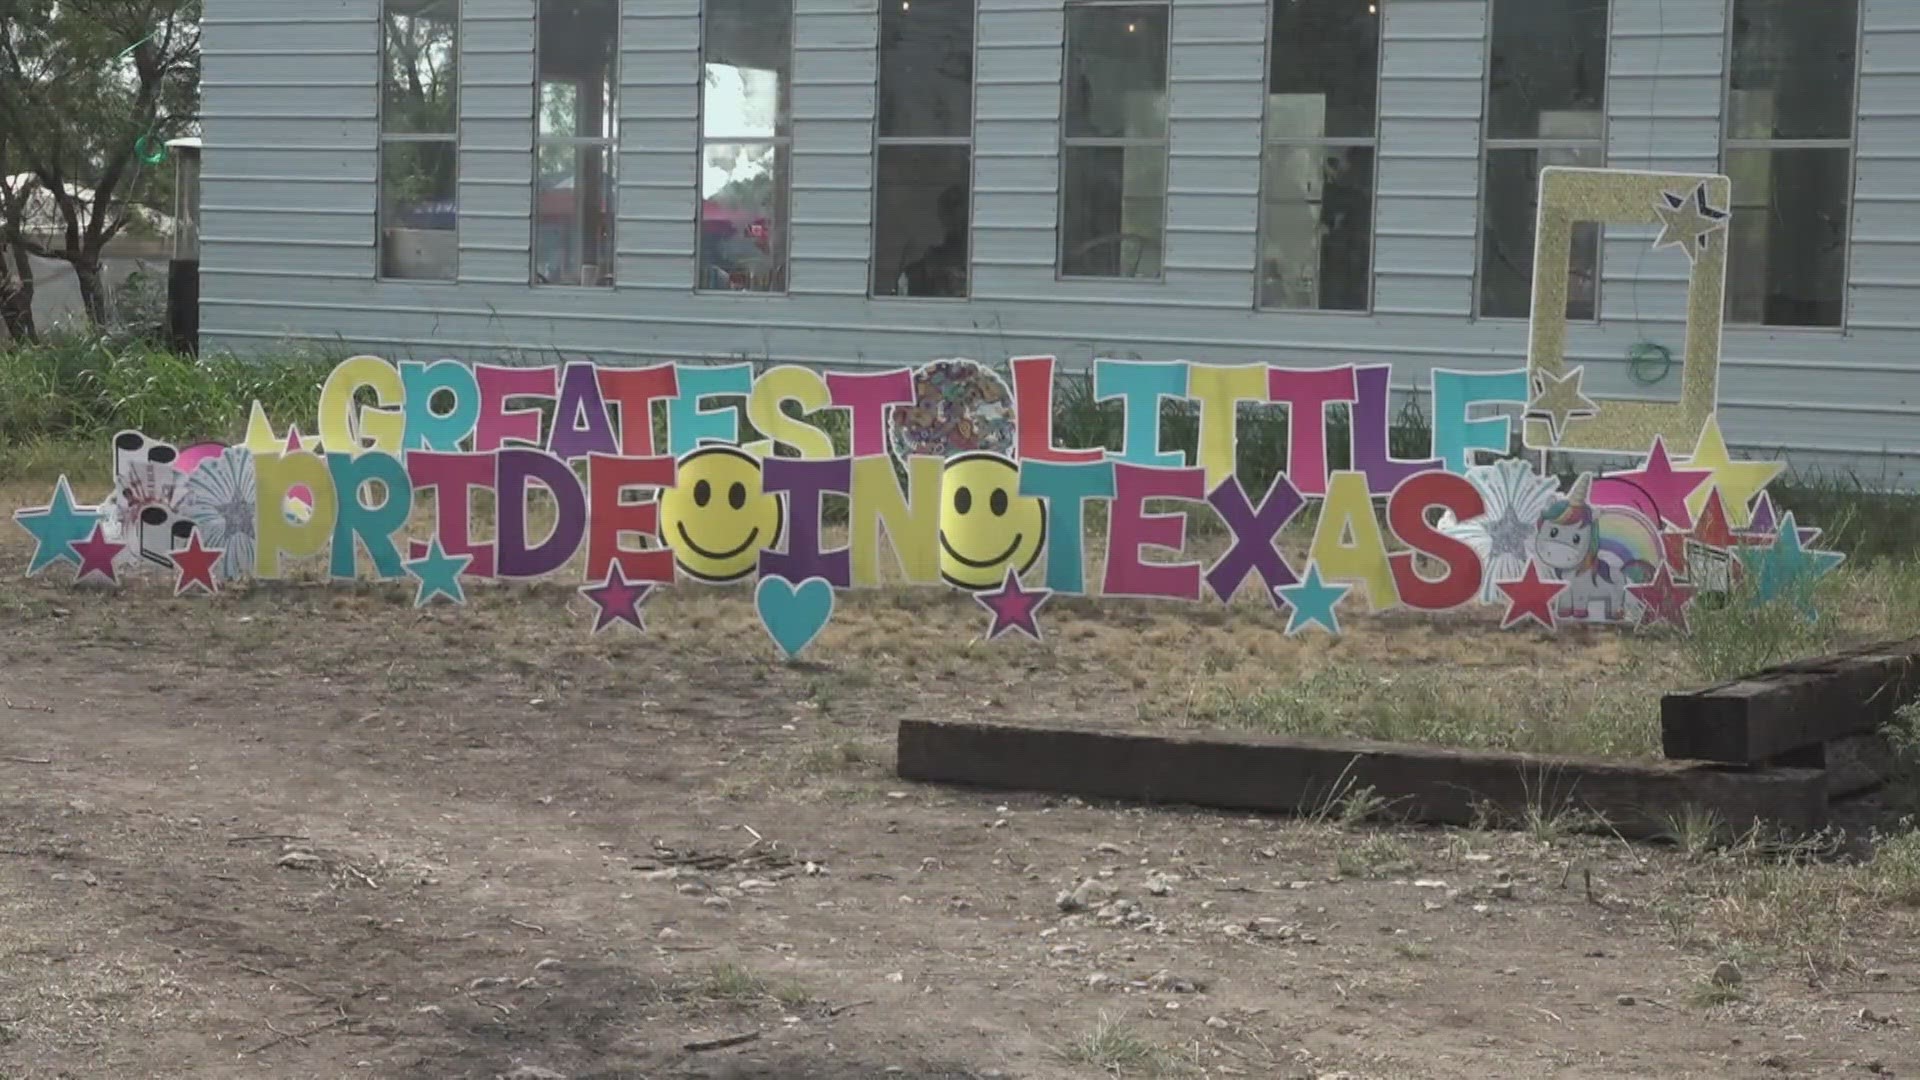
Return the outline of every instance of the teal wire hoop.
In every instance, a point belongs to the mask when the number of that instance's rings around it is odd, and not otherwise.
[[[1628,351],[1629,374],[1635,383],[1643,386],[1656,384],[1662,381],[1670,374],[1673,364],[1671,353],[1665,346],[1649,342],[1643,342],[1631,346]]]
[[[151,132],[137,138],[134,150],[136,156],[147,166],[158,166],[167,159],[167,149],[164,143],[156,140]]]

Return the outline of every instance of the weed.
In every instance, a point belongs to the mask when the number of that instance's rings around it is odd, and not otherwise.
[[[720,964],[711,969],[695,990],[696,996],[711,1000],[743,1005],[769,996],[769,987],[762,978],[736,965]]]
[[[1392,949],[1395,955],[1408,960],[1423,961],[1431,959],[1434,955],[1431,948],[1420,942],[1398,939],[1393,942]]]
[[[1093,1028],[1068,1044],[1059,1052],[1069,1063],[1086,1066],[1115,1077],[1146,1077],[1165,1076],[1174,1070],[1175,1064],[1163,1049],[1137,1034],[1123,1023],[1102,1012]]]
[[[1726,825],[1724,819],[1714,810],[1687,803],[1679,812],[1664,815],[1663,838],[1671,841],[1690,859],[1697,860],[1723,843],[1726,837]]]
[[[1369,878],[1378,877],[1390,872],[1411,869],[1413,862],[1410,851],[1402,841],[1384,834],[1376,834],[1367,837],[1356,845],[1341,850],[1336,856],[1336,871],[1342,877]]]

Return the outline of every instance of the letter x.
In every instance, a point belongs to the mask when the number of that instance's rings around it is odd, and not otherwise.
[[[1257,571],[1264,581],[1268,598],[1277,606],[1281,603],[1274,589],[1298,583],[1299,579],[1275,546],[1274,539],[1305,503],[1302,496],[1284,473],[1277,476],[1257,511],[1253,508],[1238,477],[1231,477],[1216,487],[1207,499],[1235,537],[1232,545],[1205,574],[1207,583],[1223,602],[1228,601],[1249,573]]]

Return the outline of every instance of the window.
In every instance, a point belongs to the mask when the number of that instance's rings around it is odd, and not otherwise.
[[[382,16],[382,85],[379,178],[379,272],[384,278],[452,281],[457,269],[458,80],[458,0],[385,0]]]
[[[1258,303],[1265,308],[1365,311],[1369,305],[1376,150],[1380,23],[1378,5],[1346,0],[1273,0],[1262,170]]]
[[[537,36],[538,92],[532,281],[537,285],[613,286],[614,282],[615,174],[618,127],[617,111],[619,0],[539,0]]]
[[[1163,272],[1168,146],[1168,4],[1074,3],[1066,8],[1059,272],[1062,277],[1159,278]]]
[[[872,295],[963,298],[969,291],[975,0],[881,0],[874,240]]]
[[[1484,149],[1478,301],[1480,316],[1524,318],[1530,313],[1539,171],[1544,166],[1604,167],[1605,163],[1605,111],[1609,17],[1609,0],[1493,0],[1488,82],[1484,119]],[[1584,222],[1573,230],[1567,318],[1592,321],[1598,314],[1600,227]]]
[[[1730,221],[1725,318],[1730,322],[1784,326],[1840,327],[1844,321],[1860,10],[1859,0],[1733,0],[1725,125],[1724,171],[1732,181],[1734,204]]]
[[[703,24],[698,289],[782,293],[787,287],[791,152],[791,89],[793,0],[706,0]]]

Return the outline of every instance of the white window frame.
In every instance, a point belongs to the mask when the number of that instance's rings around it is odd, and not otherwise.
[[[1274,46],[1274,0],[1264,0],[1266,24],[1264,60],[1261,74],[1262,106],[1260,152],[1257,167],[1260,173],[1256,229],[1253,298],[1255,310],[1342,316],[1368,315],[1373,313],[1377,280],[1377,259],[1381,113],[1380,99],[1385,46],[1385,12],[1376,11],[1380,4],[1373,3],[1378,49],[1374,79],[1376,92],[1372,136],[1323,136],[1316,138],[1275,138],[1270,135],[1272,97],[1271,74]],[[1264,249],[1268,209],[1266,156],[1269,149],[1282,147],[1324,149],[1364,147],[1373,150],[1368,231],[1368,263],[1366,301],[1362,308],[1293,308],[1263,303],[1260,255]]]
[[[785,111],[787,115],[788,134],[768,136],[707,135],[705,122],[707,106],[706,79],[709,22],[707,3],[700,2],[700,39],[696,73],[699,89],[699,103],[696,119],[696,152],[694,166],[694,292],[709,295],[783,297],[791,294],[794,257],[792,245],[793,174],[794,170],[792,129],[796,121],[793,108],[794,89],[797,82],[795,67],[797,12],[798,0],[775,0],[784,4],[788,25]],[[760,145],[776,147],[786,165],[781,179],[785,189],[781,203],[785,209],[778,224],[781,235],[778,248],[782,256],[779,290],[734,290],[712,289],[704,284],[701,264],[704,194],[702,190],[706,148],[710,144]]]
[[[1492,138],[1487,134],[1491,126],[1493,27],[1502,4],[1529,4],[1538,0],[1488,0],[1485,53],[1483,58],[1480,154],[1476,182],[1475,245],[1471,305],[1474,319],[1496,322],[1526,322],[1529,316],[1485,315],[1482,310],[1488,187],[1488,162],[1492,152],[1518,150],[1546,151],[1561,150],[1598,150],[1598,164],[1584,167],[1606,167],[1609,159],[1610,117],[1612,78],[1611,48],[1620,0],[1607,0],[1607,25],[1601,81],[1599,135],[1592,138]],[[1603,225],[1596,225],[1593,315],[1591,319],[1567,319],[1571,325],[1597,325],[1604,317],[1606,231]],[[1536,163],[1536,191],[1538,171],[1546,166]],[[1530,286],[1534,269],[1530,269]]]
[[[593,291],[608,291],[618,287],[618,164],[620,124],[620,83],[623,59],[621,50],[624,16],[620,0],[607,0],[614,12],[613,66],[610,75],[613,97],[610,110],[611,136],[547,136],[541,134],[544,83],[541,76],[540,53],[542,0],[535,0],[535,71],[533,91],[534,131],[532,190],[533,203],[529,223],[529,284],[538,289],[587,289]],[[615,263],[605,268],[609,284],[583,285],[577,282],[541,282],[538,278],[538,239],[541,186],[540,169],[540,151],[550,147],[600,147],[606,149],[606,169],[614,181],[612,201],[608,208],[609,225],[611,229],[608,255]]]
[[[1720,170],[1725,175],[1731,151],[1764,151],[1810,149],[1846,149],[1849,158],[1845,241],[1843,246],[1840,321],[1834,325],[1771,324],[1764,321],[1754,322],[1726,320],[1729,327],[1764,328],[1770,332],[1847,333],[1851,314],[1852,256],[1856,235],[1854,219],[1858,203],[1858,147],[1861,77],[1864,66],[1866,10],[1866,0],[1823,0],[1827,3],[1844,2],[1855,4],[1856,41],[1852,76],[1852,101],[1849,116],[1849,135],[1844,139],[1751,139],[1730,137],[1734,33],[1734,12],[1737,0],[1726,0],[1722,80]],[[1734,271],[1730,261],[1729,276]]]
[[[380,0],[377,52],[378,75],[376,101],[376,122],[374,276],[376,281],[404,282],[413,285],[450,285],[460,281],[461,253],[460,234],[462,219],[459,196],[461,105],[464,56],[461,39],[465,27],[461,0],[447,0],[453,17],[452,52],[454,67],[453,94],[453,130],[449,133],[389,133],[386,129],[386,82],[388,75],[388,0]],[[451,274],[447,277],[421,278],[388,276],[384,270],[386,262],[386,149],[390,144],[442,143],[451,146],[454,160],[454,260]]]
[[[1058,190],[1056,217],[1055,277],[1057,281],[1154,284],[1166,282],[1168,255],[1167,249],[1171,179],[1170,141],[1174,117],[1172,107],[1173,85],[1172,70],[1173,0],[1067,0],[1063,12],[1059,119]],[[1167,116],[1165,129],[1159,137],[1070,137],[1067,133],[1070,89],[1066,75],[1071,54],[1071,11],[1086,8],[1135,8],[1158,7],[1166,10],[1167,31],[1165,39]],[[1158,148],[1162,159],[1162,183],[1158,270],[1154,276],[1069,274],[1066,270],[1067,170],[1068,150],[1078,148]]]
[[[873,162],[874,172],[874,196],[870,229],[870,250],[867,287],[870,298],[889,302],[899,300],[947,302],[964,302],[972,298],[974,283],[973,265],[977,176],[976,142],[978,115],[980,0],[969,0],[973,19],[968,135],[962,136],[882,136],[879,118],[883,113],[881,80],[884,22],[876,19],[875,109]],[[873,270],[880,234],[880,150],[884,147],[928,148],[964,147],[968,154],[968,207],[966,273],[967,291],[959,297],[921,297],[876,293]],[[903,0],[880,0],[881,4],[899,2]]]

